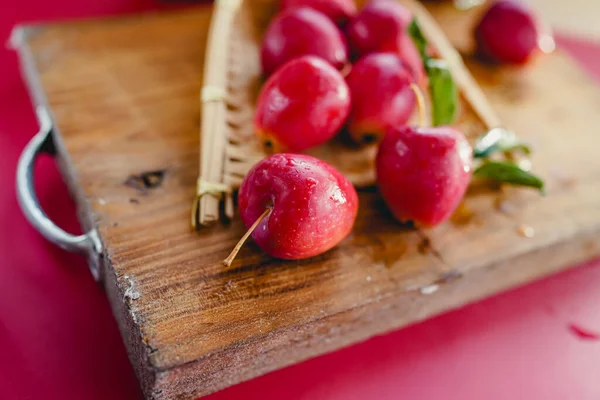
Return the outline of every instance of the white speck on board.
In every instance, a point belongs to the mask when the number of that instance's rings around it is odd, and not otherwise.
[[[434,284],[426,286],[420,288],[420,293],[423,295],[430,295],[434,293],[439,290],[440,286],[437,284]]]
[[[124,294],[124,298],[127,299],[135,300],[139,299],[141,295],[140,294],[135,288],[135,284],[133,280],[129,275],[125,275],[124,277],[127,282],[129,283],[129,287],[126,290]]]

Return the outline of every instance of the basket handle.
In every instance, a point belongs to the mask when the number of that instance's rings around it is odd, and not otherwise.
[[[39,105],[36,110],[40,129],[23,150],[17,165],[16,184],[17,197],[21,208],[26,218],[38,232],[48,240],[65,250],[85,255],[89,258],[90,269],[95,280],[99,280],[99,257],[102,252],[102,246],[95,228],[85,234],[77,236],[66,232],[55,224],[45,213],[40,206],[34,187],[34,166],[38,156],[43,153],[52,155],[56,153],[52,135],[52,122],[49,114],[45,107]]]

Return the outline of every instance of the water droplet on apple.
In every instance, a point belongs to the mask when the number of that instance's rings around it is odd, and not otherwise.
[[[398,140],[395,147],[397,154],[402,157],[403,156],[409,151],[409,149],[407,145],[401,140]]]
[[[334,191],[330,197],[332,200],[340,204],[342,204],[346,203],[346,198],[339,187],[336,187]]]
[[[318,181],[315,179],[311,177],[310,177],[306,179],[307,186],[310,188],[312,188],[318,185]]]

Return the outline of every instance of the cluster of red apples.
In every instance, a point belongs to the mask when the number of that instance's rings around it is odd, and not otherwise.
[[[351,182],[332,166],[303,152],[328,141],[345,129],[357,143],[377,142],[376,174],[379,191],[395,218],[403,222],[410,221],[420,226],[434,226],[447,220],[456,209],[465,193],[473,174],[473,158],[478,156],[462,133],[452,126],[458,92],[448,71],[438,69],[446,63],[435,58],[410,11],[395,0],[372,0],[359,11],[352,0],[282,0],[280,10],[266,30],[261,50],[262,69],[267,79],[258,98],[255,116],[255,131],[271,155],[255,165],[244,179],[238,194],[239,212],[248,231],[224,263],[229,266],[248,235],[269,255],[282,259],[303,259],[318,255],[334,247],[350,233],[357,215],[360,200]],[[530,13],[515,1],[499,1],[490,8],[475,32],[480,53],[490,61],[516,64],[526,63],[540,48],[538,27]],[[432,126],[425,126],[423,97],[419,88],[430,87],[432,107]],[[419,125],[409,124],[418,107],[421,116]],[[433,75],[441,76],[444,80],[436,89]],[[487,156],[491,148],[478,149]]]

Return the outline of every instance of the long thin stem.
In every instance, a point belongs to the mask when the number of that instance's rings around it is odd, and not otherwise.
[[[258,226],[262,221],[265,218],[272,212],[272,207],[267,207],[264,211],[259,217],[252,225],[242,237],[235,246],[232,251],[227,258],[223,262],[223,266],[230,267],[234,259],[242,247],[245,242],[252,233]]]
[[[419,111],[419,126],[423,128],[426,124],[426,117],[425,100],[422,92],[418,85],[414,83],[411,83],[410,86],[415,95]]]

